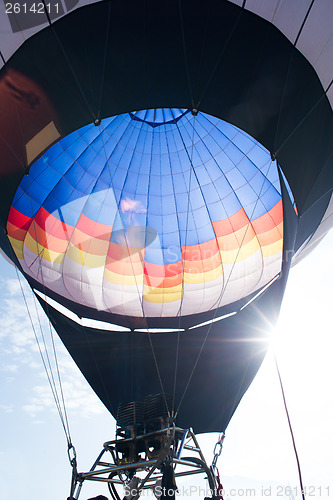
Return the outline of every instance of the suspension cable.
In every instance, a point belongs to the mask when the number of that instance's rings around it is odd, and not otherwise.
[[[60,404],[54,379],[52,372],[51,366],[48,368],[47,364],[50,364],[47,348],[47,346],[44,339],[44,345],[46,356],[48,363],[47,363],[44,355],[43,354],[41,343],[38,336],[30,310],[25,292],[21,280],[19,272],[15,265],[15,269],[20,288],[26,308],[29,318],[34,335],[38,348],[45,371],[51,390],[55,403],[66,437],[68,445],[70,444],[71,440],[70,436],[62,410]]]
[[[71,438],[67,413],[64,397],[58,361],[51,322],[49,318],[48,319],[52,346],[57,374],[58,382],[62,403],[61,405],[57,387],[44,333],[40,317],[36,303],[36,298],[34,294],[34,302],[40,330],[45,350],[45,355],[43,355],[42,349],[28,304],[17,267],[15,266],[16,273],[30,321],[41,357],[42,361],[57,409],[60,417],[61,423],[64,429],[68,446],[71,445]],[[43,250],[39,252],[39,245],[37,236],[36,221],[32,217],[33,221],[32,224],[35,235],[37,254],[35,261],[31,265],[38,259],[39,271],[41,273],[41,277],[44,294],[46,289],[41,265],[41,257]],[[31,214],[33,215],[34,211],[30,187],[29,170],[25,170],[25,165],[20,162],[20,163],[28,178],[28,188],[27,192],[31,206]],[[22,126],[19,113],[17,108],[17,114],[19,125],[18,129],[23,137]]]
[[[300,486],[301,489],[302,499],[305,500],[305,496],[302,477],[301,468],[295,440],[292,426],[288,409],[285,394],[281,376],[277,360],[276,354],[274,354],[276,370],[277,370],[278,377],[282,395],[284,407],[288,423],[288,425],[292,441],[295,458],[297,463],[297,467]]]

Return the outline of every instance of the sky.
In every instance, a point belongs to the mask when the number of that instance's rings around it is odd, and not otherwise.
[[[333,289],[333,231],[331,231],[313,253],[292,269],[286,291],[277,328],[271,335],[271,347],[255,379],[242,400],[228,427],[222,453],[218,465],[225,492],[225,500],[237,498],[267,498],[275,500],[283,498],[301,499],[296,463],[274,360],[276,356],[281,374],[306,490],[306,498],[319,500],[333,498],[333,393],[332,389],[333,371],[332,305]],[[51,392],[14,268],[0,256],[0,488],[2,500],[66,499],[69,494],[71,469],[67,455],[66,437]],[[115,421],[94,394],[57,338],[54,337],[72,440],[76,450],[79,471],[88,470],[106,441],[114,438]],[[37,309],[28,288],[24,284],[24,293],[29,305],[34,324],[43,323],[46,341],[50,342],[49,325],[42,312]],[[85,500],[100,493],[110,498],[105,485],[85,482],[79,499]],[[198,436],[209,464],[217,434]],[[191,479],[177,484],[185,499],[191,496],[191,486],[199,483]],[[199,498],[198,490],[193,487],[192,498]],[[202,478],[201,487],[206,486]]]

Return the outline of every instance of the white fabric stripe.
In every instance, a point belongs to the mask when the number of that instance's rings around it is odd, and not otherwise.
[[[64,260],[64,265],[38,259],[34,253],[24,246],[24,255],[25,261],[21,261],[21,265],[26,273],[41,282],[48,288],[64,297],[86,306],[105,311],[109,311],[117,314],[143,316],[142,305],[143,304],[145,316],[172,316],[177,314],[181,301],[177,300],[173,302],[157,303],[145,301],[142,296],[142,287],[130,286],[114,284],[103,279],[104,268],[88,268],[68,258]],[[260,250],[243,261],[224,265],[224,275],[212,281],[205,283],[184,284],[184,295],[181,312],[182,316],[196,312],[204,312],[215,307],[222,306],[244,297],[257,290],[263,286],[281,271],[282,251],[270,257],[265,257],[263,268]],[[222,281],[227,282],[226,288],[221,296]],[[332,216],[333,208],[332,202],[327,218]],[[44,278],[41,281],[41,270]]]

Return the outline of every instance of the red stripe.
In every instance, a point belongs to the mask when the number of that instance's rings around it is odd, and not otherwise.
[[[73,227],[63,222],[43,208],[42,206],[38,211],[35,217],[35,221],[38,225],[41,230],[45,231],[47,235],[56,237],[56,238],[68,241],[70,238],[74,229]],[[33,233],[29,233],[33,236]]]
[[[29,217],[23,214],[17,210],[12,206],[11,205],[10,211],[8,217],[8,222],[20,229],[24,229],[26,232],[28,229],[32,219]]]
[[[166,265],[162,265],[154,264],[147,262],[145,262],[145,267],[144,269],[145,275],[159,278],[168,277],[173,277],[183,273],[183,267],[182,260],[174,263],[170,263]]]
[[[156,288],[169,288],[177,286],[183,283],[183,274],[181,273],[177,275],[170,277],[164,277],[166,278],[147,275],[145,271],[144,280],[144,284],[151,287]]]
[[[280,224],[283,220],[283,209],[282,200],[280,200],[273,208],[266,213],[260,217],[252,221],[251,223],[254,229],[257,234],[261,234],[270,231]]]

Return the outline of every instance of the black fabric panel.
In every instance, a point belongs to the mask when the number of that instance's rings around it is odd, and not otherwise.
[[[179,355],[176,389],[176,406],[178,406],[194,367],[197,362],[191,381],[180,408],[178,422],[183,427],[193,427],[196,432],[220,431],[225,429],[242,397],[256,373],[265,355],[268,344],[267,333],[277,318],[283,291],[281,284],[278,280],[254,302],[236,315],[213,324],[184,332],[180,334]],[[146,395],[160,393],[161,389],[148,334],[136,332],[110,332],[84,328],[61,314],[40,299],[56,330],[71,355],[89,383],[101,400],[115,417],[119,402],[143,401]],[[165,393],[173,394],[177,340],[177,333],[150,334]],[[200,358],[198,355],[208,332]]]

